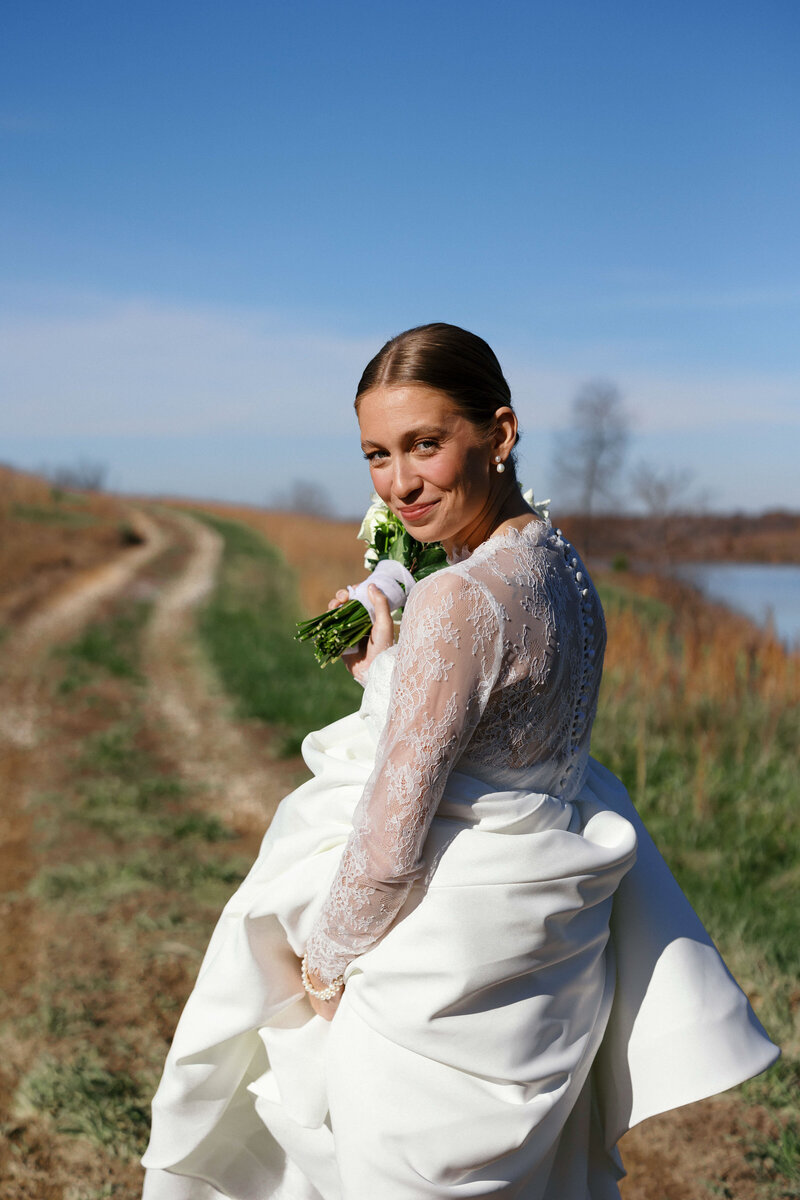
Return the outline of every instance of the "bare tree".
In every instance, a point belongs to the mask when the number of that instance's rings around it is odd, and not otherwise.
[[[641,460],[634,468],[630,478],[632,494],[643,506],[648,514],[654,517],[672,515],[677,515],[687,509],[697,507],[697,501],[692,501],[689,491],[694,481],[694,473],[690,469],[660,468]]]
[[[75,465],[71,466],[66,465],[42,468],[42,473],[55,487],[68,490],[102,491],[105,485],[107,474],[107,465],[97,461],[83,458],[77,461]]]
[[[590,515],[599,499],[610,501],[615,493],[615,486],[623,465],[630,435],[630,419],[617,388],[612,382],[596,380],[584,384],[572,403],[570,429],[559,436],[556,446],[555,467],[568,486],[571,482],[581,514]]]
[[[647,535],[661,557],[668,561],[680,553],[682,517],[689,512],[695,513],[703,511],[709,503],[709,493],[694,486],[694,472],[687,468],[658,467],[641,460],[633,470],[630,477],[631,493],[643,506],[649,518]]]

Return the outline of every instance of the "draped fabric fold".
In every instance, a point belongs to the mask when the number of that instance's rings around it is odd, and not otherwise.
[[[371,687],[359,712],[307,737],[302,751],[314,777],[282,802],[251,871],[221,916],[174,1039],[153,1108],[153,1133],[146,1157],[145,1200],[208,1200],[218,1194],[242,1200],[356,1200],[379,1194],[391,1200],[455,1197],[516,1197],[537,1200],[611,1200],[621,1171],[613,1147],[624,1129],[652,1114],[723,1089],[767,1067],[777,1054],[650,840],[618,779],[592,760],[579,794],[569,801],[526,788],[452,772],[426,841],[424,870],[387,935],[348,966],[343,1001],[331,1025],[314,1015],[302,992],[298,961],[340,860],[356,807],[373,766],[387,692]]]

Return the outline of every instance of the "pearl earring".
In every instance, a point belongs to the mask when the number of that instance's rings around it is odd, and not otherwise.
[[[498,474],[502,474],[505,470],[505,466],[502,461],[500,456],[496,456],[495,459],[496,466],[496,470]]]

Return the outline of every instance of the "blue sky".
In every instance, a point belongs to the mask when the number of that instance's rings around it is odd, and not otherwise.
[[[350,405],[360,370],[388,336],[420,321],[448,320],[476,330],[495,346],[512,385],[523,428],[522,475],[540,493],[566,498],[570,484],[552,466],[553,447],[578,387],[594,378],[613,380],[622,392],[634,424],[630,460],[689,470],[716,508],[800,507],[800,257],[796,216],[800,209],[800,9],[794,0],[637,2],[416,0],[400,3],[137,0],[136,4],[6,0],[0,20],[0,459],[24,466],[99,459],[118,488],[264,502],[298,478],[326,486],[339,512],[358,513],[370,493]]]

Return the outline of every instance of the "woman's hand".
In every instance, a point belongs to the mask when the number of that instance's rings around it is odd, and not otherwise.
[[[337,1010],[343,994],[343,987],[335,995],[331,1000],[324,1001],[306,992],[306,997],[314,1012],[327,1021],[331,1021]],[[308,971],[308,978],[311,986],[318,990],[324,990],[324,986],[311,971]]]
[[[378,654],[392,645],[394,641],[394,626],[388,600],[380,589],[371,583],[368,589],[369,597],[375,611],[375,617],[369,638],[365,638],[355,646],[342,654],[342,660],[348,670],[358,682],[364,684],[371,663]],[[340,590],[329,603],[328,610],[333,609],[346,602],[349,597],[346,590]]]
[[[327,606],[327,610],[330,611],[345,604],[349,598],[349,594],[347,589],[339,589],[333,598],[329,602]]]

